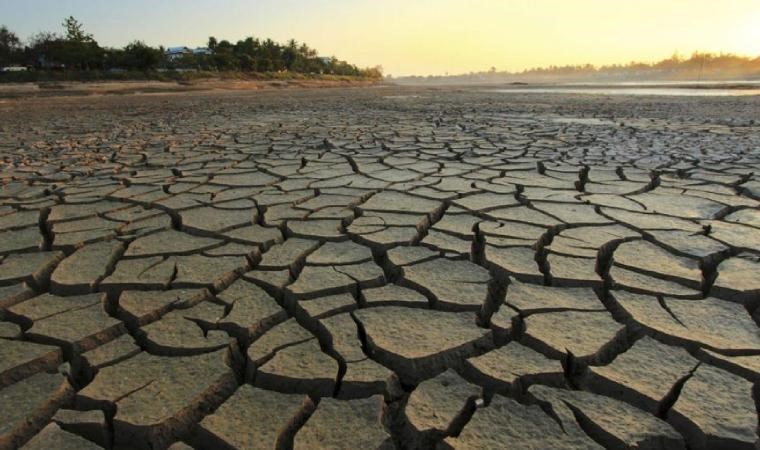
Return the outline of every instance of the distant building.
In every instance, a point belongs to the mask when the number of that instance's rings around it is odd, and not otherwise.
[[[332,63],[333,61],[333,57],[317,57],[317,59],[326,65],[328,65]]]
[[[176,47],[170,47],[166,49],[165,54],[169,61],[174,61],[180,59],[186,55],[211,55],[215,52],[207,47],[198,47],[194,49],[184,46],[180,46]]]
[[[214,52],[210,48],[206,47],[198,47],[194,49],[193,48],[192,53],[195,55],[212,55]]]
[[[181,58],[186,55],[193,53],[192,50],[184,46],[179,47],[168,47],[165,52],[166,57],[169,61],[173,61]]]
[[[50,60],[44,55],[40,55],[35,62],[35,67],[39,69],[52,70],[63,70],[67,67],[63,64],[55,61]]]

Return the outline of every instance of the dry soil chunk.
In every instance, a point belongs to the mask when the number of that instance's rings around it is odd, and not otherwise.
[[[316,410],[295,436],[294,449],[299,450],[310,450],[321,449],[340,450],[393,448],[390,442],[390,436],[384,428],[381,421],[384,408],[383,396],[376,395],[366,399],[348,400],[337,400],[330,398],[322,399]]]
[[[41,372],[4,388],[0,389],[0,448],[17,448],[44,427],[56,411],[62,404],[70,399],[74,392],[68,381],[59,374]]]
[[[619,355],[607,366],[589,366],[588,386],[591,390],[620,399],[656,414],[661,403],[675,386],[678,381],[689,375],[699,362],[682,348],[662,344],[652,338],[645,336],[634,344],[632,348]]]
[[[757,256],[746,254],[740,254],[739,256],[725,260],[717,267],[718,275],[712,289],[713,294],[734,301],[738,301],[753,307],[757,305],[760,298],[760,261]]]
[[[126,321],[130,321],[141,326],[156,320],[172,309],[192,306],[211,296],[207,290],[193,290],[177,289],[179,290],[157,291],[126,291],[121,294],[119,298],[119,303],[118,314],[121,319]]]
[[[8,286],[0,287],[0,308],[7,308],[34,296],[36,293],[32,288],[25,283],[16,284]]]
[[[64,351],[87,351],[114,338],[119,336],[125,332],[124,326],[120,321],[109,316],[105,311],[103,305],[103,294],[93,294],[70,297],[60,297],[48,294],[44,294],[14,306],[11,310],[16,314],[21,315],[33,321],[32,327],[27,331],[27,335],[32,339],[45,343],[49,343],[64,346]]]
[[[345,236],[342,231],[343,225],[341,220],[333,219],[320,219],[318,220],[290,220],[287,224],[287,229],[290,235],[306,238],[322,240],[344,240]]]
[[[476,211],[487,210],[501,207],[514,206],[519,204],[513,195],[488,193],[482,193],[468,196],[453,201],[454,204],[459,206],[468,210]]]
[[[408,213],[431,213],[440,208],[441,203],[436,201],[421,198],[402,193],[389,191],[385,191],[374,195],[367,201],[360,206],[361,209],[367,211],[378,211]]]
[[[353,398],[366,397],[373,394],[380,394],[392,392],[397,388],[396,377],[388,368],[384,367],[366,356],[363,351],[356,324],[350,315],[345,313],[320,320],[321,323],[329,333],[333,348],[346,364],[346,371],[343,377],[339,397],[344,398]]]
[[[140,328],[138,332],[138,338],[146,349],[156,355],[185,356],[200,353],[214,351],[229,345],[233,339],[223,331],[213,330],[208,330],[209,325],[214,323],[224,315],[224,306],[207,300],[187,309],[177,309],[167,314],[158,320]],[[205,330],[202,325],[206,326]]]
[[[43,241],[38,227],[30,227],[12,231],[7,231],[0,233],[0,255],[16,252],[37,250]]]
[[[675,282],[643,274],[639,272],[625,269],[617,265],[613,265],[610,270],[609,275],[613,282],[613,286],[627,288],[634,291],[655,294],[687,297],[694,298],[701,296],[701,290],[694,289]]]
[[[217,239],[196,236],[173,230],[165,230],[160,232],[152,234],[139,238],[130,244],[125,253],[125,256],[130,257],[136,256],[145,257],[159,255],[163,256],[194,253],[215,246],[222,242]]]
[[[418,432],[434,432],[446,434],[452,430],[455,420],[461,416],[467,407],[474,408],[474,400],[480,396],[481,388],[469,383],[458,375],[454,370],[449,369],[434,378],[422,382],[410,395],[404,410],[405,415],[411,426]]]
[[[269,228],[255,224],[248,226],[234,229],[226,232],[224,235],[234,241],[252,245],[257,245],[266,250],[274,244],[283,241],[282,232],[277,228]]]
[[[399,267],[435,258],[439,254],[425,247],[415,246],[403,246],[401,247],[397,247],[387,252],[388,261],[395,267]]]
[[[505,346],[476,357],[470,358],[466,361],[467,376],[484,386],[501,391],[517,390],[521,391],[526,386],[539,382],[546,384],[559,385],[563,384],[563,368],[559,360],[553,360],[517,342],[513,341]]]
[[[211,207],[202,207],[188,210],[183,210],[181,213],[183,228],[200,231],[201,232],[218,233],[241,226],[247,225],[252,223],[254,219],[254,213],[249,209],[223,209]]]
[[[105,402],[116,403],[117,411],[113,420],[115,445],[133,448],[162,448],[173,442],[175,436],[187,430],[192,423],[199,421],[206,412],[217,407],[237,386],[234,373],[225,363],[227,351],[221,350],[216,352],[184,357],[163,357],[143,353],[119,363],[101,369],[93,381],[78,393],[77,404],[86,407],[98,407]]]
[[[318,247],[319,243],[316,241],[297,238],[290,238],[283,243],[273,246],[263,255],[262,259],[256,268],[269,270],[286,269],[294,270],[298,265],[302,264],[308,254]]]
[[[104,411],[100,410],[79,411],[71,409],[62,409],[58,410],[52,419],[54,423],[67,431],[88,439],[104,448],[108,448],[109,437],[108,426]]]
[[[57,264],[62,260],[64,256],[62,252],[54,251],[52,252],[41,252],[17,254],[8,255],[4,258],[0,257],[0,284],[7,284],[25,282],[34,286],[45,286],[50,277],[51,273]]]
[[[293,281],[290,270],[288,269],[281,270],[255,270],[247,272],[243,277],[247,280],[254,282],[262,286],[273,289],[282,289]]]
[[[571,256],[595,258],[600,248],[609,242],[626,238],[637,237],[639,234],[620,225],[612,225],[610,226],[602,226],[570,228],[563,231],[553,239],[548,249],[554,252]]]
[[[80,294],[93,292],[98,283],[116,263],[117,259],[123,251],[123,244],[117,241],[110,241],[91,244],[81,248],[61,262],[51,276],[50,292],[62,295]]]
[[[330,356],[323,352],[318,341],[314,338],[298,344],[288,346],[277,351],[273,357],[257,368],[253,381],[255,386],[280,392],[308,394],[320,397],[328,397],[334,394],[339,368],[338,362]]]
[[[374,287],[384,285],[384,273],[373,261],[359,264],[339,266],[306,266],[301,272],[297,280],[292,284],[288,288],[297,299],[305,299],[342,293],[355,293],[358,287]]]
[[[355,315],[365,329],[370,351],[374,359],[392,369],[404,379],[421,381],[452,366],[462,358],[470,356],[481,348],[491,345],[490,332],[476,326],[475,315],[470,313],[459,313],[391,306],[358,310]]]
[[[541,401],[549,403],[554,413],[561,423],[564,429],[569,435],[580,436],[585,433],[606,448],[641,448],[664,449],[685,449],[683,438],[667,423],[652,415],[618,400],[586,392],[558,389],[537,385],[529,388],[529,393]]]
[[[580,258],[558,255],[551,253],[547,257],[547,261],[549,266],[553,285],[560,286],[574,286],[579,285],[583,286],[594,285],[598,285],[602,283],[602,279],[596,271],[596,258]]]
[[[613,296],[624,312],[633,321],[642,326],[660,334],[664,341],[675,345],[700,344],[715,350],[720,350],[729,354],[756,350],[760,349],[760,335],[757,330],[757,326],[742,305],[719,299],[711,298],[700,300],[664,299],[664,307],[660,306],[657,298],[620,291],[614,291]]]
[[[701,234],[679,230],[652,230],[648,233],[653,236],[657,241],[667,246],[685,254],[700,258],[727,251],[728,247],[715,240]]]
[[[561,288],[522,283],[516,280],[512,280],[507,289],[506,303],[526,315],[536,313],[567,310],[590,311],[596,311],[605,310],[604,306],[599,300],[593,289],[587,288]]]
[[[220,289],[230,284],[240,274],[249,269],[248,262],[245,257],[235,256],[208,257],[203,255],[176,256],[176,273],[170,285],[174,288],[211,287],[215,289]]]
[[[660,193],[657,190],[633,196],[629,198],[646,206],[648,211],[685,218],[701,219],[708,219],[714,217],[726,207],[726,205],[702,198],[684,195],[666,194]]]
[[[306,259],[306,263],[310,265],[332,265],[355,264],[370,261],[372,258],[372,254],[369,248],[350,241],[344,242],[327,242],[312,253]]]
[[[48,450],[52,449],[61,450],[94,450],[104,448],[84,438],[72,433],[62,430],[55,422],[48,425],[21,448],[24,450]]]
[[[488,284],[491,278],[487,270],[469,261],[451,260],[444,258],[439,258],[403,267],[404,279],[416,286],[420,286],[431,293],[436,299],[436,307],[440,309],[457,311],[480,308],[489,296],[489,288]]]
[[[18,324],[6,321],[0,321],[0,338],[11,339],[16,339],[22,337],[22,328]]]
[[[249,359],[250,365],[254,367],[267,361],[273,356],[275,352],[288,346],[314,339],[314,335],[299,325],[297,321],[293,318],[277,325],[255,341],[248,349],[247,354]]]
[[[389,284],[381,287],[364,290],[362,292],[365,304],[369,307],[378,306],[408,306],[427,307],[429,303],[427,298],[417,291],[394,284]]]
[[[602,360],[606,358],[625,343],[625,326],[613,320],[612,316],[607,312],[564,311],[531,315],[525,319],[526,327],[526,338],[536,344],[536,348],[549,356],[558,359],[563,357],[568,351],[581,361],[590,363]]]
[[[279,393],[260,389],[244,384],[212,414],[204,418],[199,425],[203,433],[200,444],[206,448],[220,447],[219,440],[237,449],[272,449],[285,434],[293,431],[295,418],[304,407],[307,398],[303,395]]]
[[[350,311],[357,308],[357,303],[353,295],[344,293],[307,300],[299,301],[298,306],[303,309],[307,316],[314,319],[320,319],[324,317],[342,312]]]
[[[507,448],[543,449],[556,448],[591,449],[601,448],[589,439],[581,436],[572,436],[565,433],[557,422],[542,411],[538,405],[525,406],[511,399],[496,394],[488,407],[477,409],[471,419],[465,426],[459,436],[446,438],[444,442],[454,449],[470,449],[501,450]]]
[[[151,289],[155,290],[166,289],[176,273],[176,260],[172,257],[166,258],[162,256],[154,256],[154,257],[131,259],[123,259],[117,263],[116,267],[113,273],[102,281],[101,285],[101,289],[108,291],[118,292],[123,290],[134,289],[146,290]]]
[[[639,240],[638,241],[626,242],[618,246],[613,255],[615,263],[625,268],[651,274],[663,279],[681,282],[695,288],[700,288],[702,280],[702,274],[697,260],[676,256],[650,242]]]
[[[9,385],[17,381],[39,372],[47,370],[54,370],[62,361],[62,354],[60,348],[53,346],[43,345],[25,341],[16,340],[0,339],[0,387]]]
[[[558,218],[566,223],[585,224],[605,224],[611,221],[596,213],[594,205],[562,203],[554,203],[542,202],[535,205],[538,210],[546,213]]]
[[[529,247],[506,247],[504,248],[491,245],[486,245],[485,252],[485,261],[506,273],[522,279],[539,282],[543,282],[544,276],[540,271],[535,258],[536,254],[535,250]]]
[[[757,429],[758,425],[758,417],[752,394],[752,383],[718,368],[703,364],[698,367],[693,376],[686,381],[676,402],[668,414],[668,421],[684,433],[691,447],[695,449],[717,448],[754,449],[758,441]]]
[[[141,351],[140,347],[135,344],[134,339],[128,333],[118,338],[84,353],[82,356],[92,368],[99,368],[114,364],[131,357],[137,354]]]
[[[256,285],[240,278],[228,288],[219,294],[218,298],[231,306],[231,310],[221,319],[217,323],[220,328],[241,337],[252,339],[261,335],[274,325],[287,319],[287,314],[270,295]]]

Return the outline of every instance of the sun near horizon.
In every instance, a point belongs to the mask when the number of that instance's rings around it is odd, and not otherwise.
[[[25,39],[39,31],[59,31],[62,18],[71,14],[81,20],[102,46],[120,46],[137,39],[152,45],[203,45],[209,36],[235,41],[250,35],[282,41],[293,38],[319,50],[321,55],[333,55],[361,66],[383,65],[386,74],[399,75],[457,74],[490,69],[517,71],[533,67],[589,63],[598,65],[639,61],[651,62],[668,57],[675,52],[687,56],[695,51],[723,52],[754,56],[760,55],[760,0],[641,0],[637,1],[607,0],[507,0],[384,0],[380,2],[363,0],[235,0],[209,1],[197,0],[152,2],[147,0],[114,3],[83,0],[1,0],[3,15],[0,21]]]

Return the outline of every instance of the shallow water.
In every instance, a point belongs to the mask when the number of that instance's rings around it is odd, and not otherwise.
[[[624,87],[616,87],[604,86],[597,87],[589,85],[584,85],[583,87],[575,86],[537,87],[523,87],[488,89],[487,92],[506,93],[546,93],[569,94],[610,95],[666,96],[745,96],[760,95],[760,87],[751,87],[744,89],[706,88],[678,87],[654,87],[650,86],[632,87],[628,86]]]

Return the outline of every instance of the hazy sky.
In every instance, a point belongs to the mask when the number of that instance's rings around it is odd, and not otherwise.
[[[381,65],[392,75],[458,73],[496,68],[511,70],[554,64],[586,63],[603,64],[639,60],[650,61],[670,56],[675,50],[686,56],[695,50],[722,51],[760,56],[760,0],[213,0],[131,0],[127,1],[65,0],[0,0],[0,23],[8,26],[24,39],[41,30],[59,30],[63,18],[71,14],[81,20],[102,46],[121,46],[137,38],[153,45],[203,45],[210,35],[233,41],[251,35],[284,41],[290,38],[305,42],[325,56],[333,55],[361,66]]]

